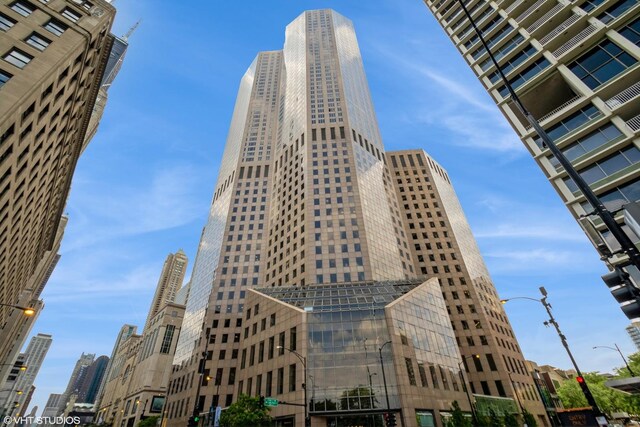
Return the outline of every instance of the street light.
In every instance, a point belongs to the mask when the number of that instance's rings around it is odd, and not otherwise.
[[[515,396],[522,416],[523,417],[524,427],[527,427],[526,421],[524,417],[525,412],[522,404],[517,390],[515,384],[511,375],[511,372],[507,371],[514,393]]]
[[[8,307],[18,309],[22,311],[24,315],[28,316],[29,317],[34,315],[35,313],[35,309],[31,307],[26,307],[10,304],[8,304],[0,303],[0,306]]]
[[[390,407],[390,406],[387,386],[383,360],[382,353],[383,348],[388,344],[392,344],[392,341],[388,341],[384,343],[383,343],[381,347],[379,349],[379,358],[381,366],[383,381],[384,388],[387,408],[387,412],[389,415]]]
[[[467,385],[463,373],[462,375],[463,370],[462,366],[465,360],[471,358],[480,359],[480,354],[473,354],[475,355],[463,356],[458,364],[460,373],[471,410],[473,420],[475,425],[479,425],[477,418],[470,394],[469,389]]]
[[[600,348],[604,348],[612,350],[618,352],[622,358],[625,364],[627,369],[633,378],[634,376],[635,378],[635,374],[630,367],[627,360],[617,345],[617,344],[614,343],[615,348],[607,346],[594,346],[593,349]]]
[[[578,377],[583,379],[583,381],[580,385],[583,393],[589,405],[593,408],[596,413],[596,416],[601,417],[605,416],[598,406],[577,364],[571,352],[565,336],[561,331],[557,322],[553,316],[551,310],[551,306],[547,301],[547,293],[545,287],[540,287],[539,289],[544,298],[539,299],[528,297],[513,297],[499,301],[503,304],[509,301],[517,299],[523,299],[540,302],[546,310],[549,316],[549,320],[544,322],[545,326],[553,325],[578,375]]]
[[[306,357],[302,356],[296,351],[286,347],[282,346],[277,346],[278,349],[286,350],[295,355],[301,362],[303,366],[304,370],[304,381],[303,385],[304,395],[304,409],[305,427],[310,427],[311,425],[310,418],[308,414],[307,388],[307,368]]]

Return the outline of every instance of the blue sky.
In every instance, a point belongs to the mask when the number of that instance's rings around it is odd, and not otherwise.
[[[70,217],[61,251],[62,257],[43,294],[46,305],[31,333],[52,333],[53,344],[36,381],[37,390],[32,402],[42,409],[49,394],[63,392],[76,360],[84,352],[110,355],[118,329],[125,323],[142,326],[166,255],[182,247],[190,258],[190,273],[201,231],[205,222],[240,79],[258,51],[282,49],[285,26],[306,9],[333,8],[354,22],[386,150],[422,147],[448,170],[501,297],[539,296],[538,286],[545,285],[556,316],[583,371],[607,371],[622,363],[617,353],[591,347],[617,343],[626,354],[635,350],[625,331],[627,321],[599,277],[607,271],[590,244],[528,153],[425,6],[418,0],[324,1],[287,0],[222,2],[124,1],[115,2],[118,12],[113,32],[122,36],[139,18],[143,21],[134,36],[120,74],[110,90],[109,100],[99,131],[79,161],[66,211]],[[541,325],[546,318],[542,306],[530,301],[514,301],[505,306],[526,359],[567,368],[571,365],[554,331]]]

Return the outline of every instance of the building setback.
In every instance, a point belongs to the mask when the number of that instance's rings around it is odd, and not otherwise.
[[[372,359],[387,339],[393,343],[385,348],[390,390],[394,393],[392,408],[408,427],[434,421],[440,425],[454,399],[468,412],[462,385],[468,378],[471,390],[478,395],[489,395],[515,408],[513,397],[520,396],[524,404],[545,426],[544,411],[516,340],[445,171],[421,150],[385,154],[353,26],[349,20],[331,10],[306,11],[287,26],[284,50],[260,52],[242,78],[209,215],[193,269],[182,332],[174,361],[165,413],[168,426],[183,426],[194,412],[207,414],[211,407],[231,405],[241,392],[303,403],[304,370],[301,361],[285,349],[274,350],[278,345],[297,351],[316,372],[310,374],[308,391],[312,426],[334,422],[382,422],[380,371]],[[281,407],[274,410],[280,425],[303,425],[303,407]],[[334,366],[343,378],[332,378],[327,360],[349,353],[351,360]],[[343,320],[327,326],[327,336],[341,336],[341,345],[325,343],[322,318],[327,324],[332,315]],[[364,331],[372,313],[377,313],[376,334]],[[357,408],[362,419],[342,419]],[[391,165],[393,160],[410,162],[417,166]],[[324,356],[315,346],[332,346]],[[316,327],[323,337],[314,336]]]
[[[623,212],[617,212],[623,205],[640,199],[640,152],[638,148],[640,127],[640,105],[638,98],[640,83],[640,6],[633,0],[563,1],[508,0],[501,2],[470,1],[467,7],[504,72],[525,106],[538,121],[608,209],[614,213],[618,222],[623,224]],[[603,256],[609,256],[621,247],[600,220],[590,215],[593,210],[576,185],[511,101],[506,88],[457,0],[425,0],[426,4],[512,126],[564,202]],[[625,233],[637,244],[640,239],[624,224]],[[618,254],[609,259],[614,264],[620,264],[625,258]],[[629,272],[638,284],[640,277],[636,269],[630,267]]]
[[[0,127],[0,299],[3,303],[27,306],[37,304],[43,283],[55,265],[64,222],[61,220],[74,169],[83,144],[97,94],[113,41],[109,33],[116,10],[105,0],[80,1],[52,0],[48,2],[19,0],[0,5]],[[30,326],[10,317],[22,314],[9,307],[0,307],[0,366],[0,381],[6,377],[6,365],[13,361],[27,334]]]
[[[182,284],[188,260],[183,251],[179,250],[176,254],[169,254],[164,264],[149,310],[145,327],[142,334],[136,334],[137,327],[124,324],[117,338],[99,393],[95,407],[97,424],[106,423],[116,426],[134,427],[144,418],[161,414],[166,397],[169,378],[184,315],[184,305],[176,304],[174,300]]]

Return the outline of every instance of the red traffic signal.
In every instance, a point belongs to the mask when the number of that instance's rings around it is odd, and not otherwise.
[[[577,376],[576,379],[579,384],[584,384],[585,382],[584,377],[580,376]]]

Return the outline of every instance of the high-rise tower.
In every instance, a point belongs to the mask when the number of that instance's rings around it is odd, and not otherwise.
[[[470,1],[466,5],[501,67],[525,106],[538,121],[609,210],[615,213],[619,223],[623,223],[621,205],[640,200],[640,152],[638,146],[640,127],[640,66],[640,4],[631,0],[563,1],[508,0],[501,2]],[[596,247],[603,239],[605,244],[601,254],[607,256],[619,250],[620,246],[601,221],[591,214],[593,209],[561,166],[511,101],[506,88],[457,0],[426,0],[426,4],[503,113],[573,215],[580,223]],[[624,224],[623,228],[637,245],[639,238]],[[618,254],[609,260],[616,265],[624,260]],[[629,270],[638,284],[640,277],[635,269]]]
[[[213,406],[229,406],[241,393],[274,395],[288,402],[303,402],[301,382],[305,382],[313,421],[326,424],[340,416],[340,411],[359,410],[367,423],[381,422],[382,371],[373,355],[388,342],[383,359],[389,368],[391,409],[410,424],[439,418],[455,399],[468,411],[461,385],[463,364],[477,359],[467,370],[475,394],[511,398],[526,393],[529,411],[543,414],[522,364],[523,359],[449,181],[437,184],[437,189],[396,183],[396,179],[435,179],[434,170],[424,167],[418,172],[389,166],[389,156],[384,151],[352,22],[329,9],[304,12],[287,27],[283,51],[260,52],[242,79],[207,225],[204,229],[191,280],[191,287],[165,408],[169,425],[184,425],[190,415],[205,413]],[[401,197],[439,199],[431,206],[420,205],[415,215],[438,217],[439,236],[413,236],[412,208]],[[278,408],[274,413],[283,422],[300,424],[303,408]],[[439,257],[435,264],[421,262],[427,254],[416,247],[430,241]],[[445,304],[455,294],[468,299],[464,305]],[[433,161],[421,151],[412,152],[412,161]],[[456,292],[451,294],[448,279],[455,279]],[[446,310],[460,310],[450,321]],[[312,371],[306,383],[304,364]]]
[[[145,325],[145,330],[150,326],[149,324],[163,306],[174,301],[177,293],[183,283],[186,272],[188,261],[185,253],[181,249],[174,254],[169,254],[166,259],[152,300]]]
[[[63,209],[70,187],[72,175],[84,142],[96,97],[114,38],[108,34],[115,15],[115,9],[105,0],[53,0],[47,2],[19,0],[0,4],[0,267],[0,300],[6,304],[35,304],[40,295],[35,291],[55,263]],[[0,343],[11,343],[25,339],[24,329],[10,319],[14,309],[0,306]],[[4,345],[0,347],[0,365],[10,364],[18,346]]]
[[[31,339],[24,354],[23,366],[26,366],[26,370],[18,376],[11,388],[3,409],[3,414],[16,416],[25,415],[25,408],[27,401],[29,392],[32,387],[46,355],[51,345],[52,341],[51,335],[43,334],[38,334]]]

